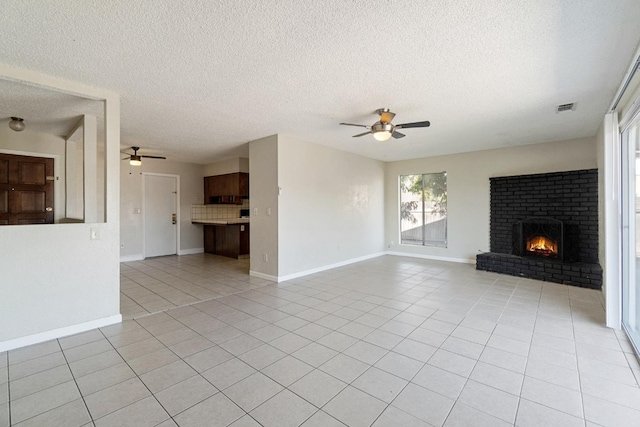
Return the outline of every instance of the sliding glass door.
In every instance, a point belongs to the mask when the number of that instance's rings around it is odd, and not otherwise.
[[[636,118],[623,132],[621,141],[622,153],[622,263],[623,270],[622,285],[622,322],[636,348],[640,350],[640,133],[640,118]]]

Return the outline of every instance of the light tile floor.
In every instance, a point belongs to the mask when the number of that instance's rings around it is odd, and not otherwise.
[[[271,282],[248,275],[249,267],[249,259],[234,260],[230,258],[206,254],[159,257],[121,264],[121,313],[125,319],[129,319],[152,313],[253,289]]]
[[[640,368],[624,335],[603,326],[604,312],[600,292],[477,271],[471,266],[391,256],[386,256],[278,284],[241,279],[237,265],[230,264],[229,283],[217,275],[221,288],[208,288],[204,280],[209,270],[223,275],[215,261],[209,268],[195,258],[173,257],[123,265],[124,288],[137,289],[133,282],[156,295],[167,289],[155,282],[142,283],[146,274],[196,299],[193,286],[227,295],[80,334],[0,354],[0,426],[235,426],[514,426],[640,426]],[[248,288],[231,295],[236,286]],[[159,305],[142,308],[155,311]]]

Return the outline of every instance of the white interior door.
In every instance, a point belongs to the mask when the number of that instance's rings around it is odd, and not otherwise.
[[[177,177],[161,175],[144,175],[145,195],[144,217],[145,257],[150,257],[177,254],[177,249]]]

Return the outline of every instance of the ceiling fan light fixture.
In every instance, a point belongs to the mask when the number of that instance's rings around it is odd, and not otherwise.
[[[369,131],[354,135],[351,137],[360,137],[371,134],[377,141],[383,142],[388,140],[392,137],[396,139],[404,138],[406,135],[398,131],[399,129],[410,128],[424,128],[430,126],[430,122],[426,121],[405,123],[396,125],[391,122],[396,115],[388,109],[379,109],[375,111],[380,116],[380,120],[370,126],[359,124],[341,122],[340,125],[363,127],[371,130]]]
[[[130,160],[129,162],[131,166],[141,166],[142,164],[141,157],[138,155],[132,155],[130,156]]]
[[[378,141],[382,142],[386,141],[390,138],[392,134],[390,131],[382,130],[373,133],[373,137]]]
[[[25,128],[25,126],[23,118],[15,117],[11,117],[11,121],[9,123],[9,127],[13,130],[17,132],[23,131]]]
[[[382,142],[386,141],[391,137],[394,130],[394,126],[392,124],[383,122],[376,122],[372,127],[372,133],[374,138],[378,141]]]

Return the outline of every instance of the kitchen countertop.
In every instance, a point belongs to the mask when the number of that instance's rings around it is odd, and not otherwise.
[[[229,218],[227,219],[205,220],[192,220],[191,222],[195,224],[216,225],[222,225],[243,224],[247,224],[250,222],[250,218]]]

